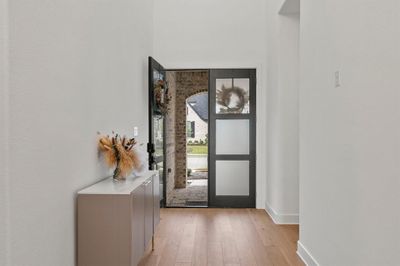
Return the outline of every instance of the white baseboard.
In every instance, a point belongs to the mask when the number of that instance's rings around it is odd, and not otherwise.
[[[315,259],[311,254],[304,246],[299,240],[297,243],[298,248],[297,249],[297,253],[298,255],[303,261],[307,266],[319,266],[318,262]]]
[[[267,202],[265,205],[265,207],[266,211],[274,222],[276,224],[299,224],[299,215],[297,214],[280,214],[275,211],[272,207],[271,208]]]

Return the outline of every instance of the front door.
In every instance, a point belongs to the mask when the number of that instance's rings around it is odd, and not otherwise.
[[[149,156],[149,170],[159,170],[160,186],[160,193],[161,191],[160,200],[162,205],[165,205],[165,170],[164,172],[165,164],[165,141],[164,143],[165,135],[165,110],[164,105],[165,95],[167,94],[165,82],[165,75],[166,75],[164,67],[151,57],[149,57],[148,65],[149,67],[149,95],[148,93],[149,101],[149,142],[147,148]]]
[[[256,168],[256,69],[211,69],[209,79],[209,93],[210,97],[209,102],[209,123],[210,127],[209,146],[209,206],[214,207],[242,207],[255,208]]]

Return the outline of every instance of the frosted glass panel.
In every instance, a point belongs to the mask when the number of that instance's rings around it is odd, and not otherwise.
[[[216,161],[216,195],[246,196],[250,195],[249,194],[249,161]]]
[[[216,154],[240,154],[245,155],[249,154],[249,119],[242,119],[226,120],[216,119]]]

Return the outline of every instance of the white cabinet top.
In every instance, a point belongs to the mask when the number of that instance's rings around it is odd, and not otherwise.
[[[154,175],[158,175],[158,171],[146,171],[148,172],[141,173],[140,176],[131,176],[127,177],[125,181],[117,181],[110,177],[105,179],[78,192],[79,195],[92,194],[119,194],[123,195],[129,194],[138,187],[143,184],[146,180]]]

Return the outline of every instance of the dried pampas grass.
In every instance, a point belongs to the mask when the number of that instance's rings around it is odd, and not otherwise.
[[[101,136],[98,143],[99,150],[104,156],[106,164],[111,168],[115,168],[113,178],[119,180],[124,180],[134,169],[138,169],[141,165],[140,159],[138,157],[136,153],[132,148],[137,144],[134,138],[128,140],[125,136],[121,138],[117,133],[114,137],[106,136]]]

